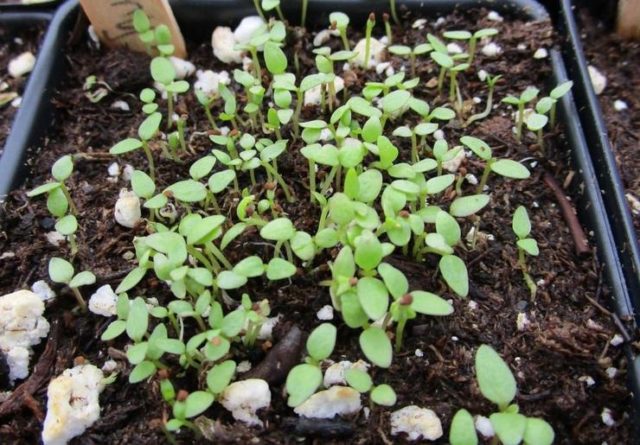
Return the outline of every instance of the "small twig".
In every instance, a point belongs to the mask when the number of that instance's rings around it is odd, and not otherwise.
[[[598,309],[605,315],[610,317],[613,314],[605,308],[592,298],[587,295],[585,295],[585,298],[593,305]]]
[[[546,172],[544,172],[543,181],[554,194],[560,206],[561,211],[574,241],[577,256],[583,256],[589,253],[590,251],[586,235],[575,213],[573,206],[569,201],[563,190],[553,176]]]
[[[626,343],[628,343],[632,341],[632,337],[631,336],[622,322],[618,316],[614,312],[613,314],[612,312],[611,317],[616,325],[620,333],[624,339]]]

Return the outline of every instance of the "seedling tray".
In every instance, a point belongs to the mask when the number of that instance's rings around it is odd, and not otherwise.
[[[36,25],[40,25],[46,28],[52,17],[51,13],[44,12],[28,11],[24,10],[20,12],[14,11],[7,11],[0,8],[0,26],[4,28],[18,30],[25,27]],[[30,73],[22,95],[22,103],[13,117],[12,127],[17,128],[24,128],[17,122],[24,121],[25,117],[21,117],[28,113],[28,109],[33,109],[33,105],[30,105],[29,100],[33,95],[30,91],[30,85],[32,84],[31,80],[35,75],[35,69]],[[41,46],[36,57],[38,61],[41,55],[44,57],[43,47]],[[10,130],[10,135],[6,135],[5,146],[9,141],[9,139],[14,132]]]
[[[41,49],[41,55],[30,80],[23,105],[5,150],[5,154],[0,160],[0,196],[6,195],[11,189],[20,185],[25,177],[25,165],[28,149],[37,146],[46,130],[51,116],[50,100],[53,92],[64,75],[63,57],[66,38],[75,22],[79,8],[76,0],[71,0],[60,7],[53,20]],[[613,304],[620,320],[633,321],[634,312],[609,220],[592,161],[580,122],[573,117],[579,114],[570,92],[559,101],[559,117],[564,127],[566,138],[571,149],[573,164],[576,174],[573,182],[575,202],[582,222],[592,233],[595,241],[605,280],[614,298]],[[237,23],[244,16],[255,14],[252,1],[224,0],[210,1],[184,0],[174,3],[173,8],[177,19],[187,38],[202,38],[209,35],[214,25]],[[456,7],[465,9],[479,7],[494,9],[503,14],[531,20],[547,19],[547,11],[538,3],[531,0],[512,0],[503,2],[464,0],[451,1],[437,0],[407,0],[398,2],[398,7],[405,6],[411,10],[429,16],[452,11]],[[386,11],[388,2],[384,0],[341,0],[317,1],[309,0],[308,22],[327,23],[328,13],[334,10],[341,10],[352,16],[363,18],[371,11],[378,13]],[[561,54],[555,50],[550,50],[550,60],[553,70],[552,83],[556,85],[568,80]],[[640,380],[640,370],[637,362],[635,366],[629,366],[630,385],[635,394],[639,396]],[[283,1],[283,13],[289,17],[299,17],[299,3]],[[629,354],[630,363],[634,363],[634,358]],[[640,401],[640,397],[636,396],[634,401]]]
[[[637,316],[640,305],[640,249],[631,214],[625,195],[625,189],[616,162],[599,102],[591,83],[583,50],[578,27],[573,12],[572,0],[563,0],[559,24],[564,30],[566,37],[563,42],[569,73],[574,81],[575,98],[585,135],[588,140],[588,147],[593,158],[597,176],[602,190],[602,199],[608,214],[619,254],[622,268]]]

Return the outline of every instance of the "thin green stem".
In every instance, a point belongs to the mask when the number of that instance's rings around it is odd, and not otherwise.
[[[491,171],[491,164],[492,160],[491,160],[489,161],[488,161],[483,172],[480,182],[476,190],[476,193],[482,193],[483,190],[487,182],[489,175]]]
[[[78,210],[72,198],[68,189],[64,183],[65,182],[60,182],[60,188],[62,191],[69,204],[69,207],[72,214],[76,216],[78,215]]]
[[[279,5],[276,6],[276,11],[278,15],[278,16],[282,22],[286,22],[286,20]]]
[[[313,199],[313,194],[316,190],[316,174],[315,170],[316,166],[314,161],[311,159],[308,160],[309,168],[309,186],[310,198],[310,202],[313,202],[314,198]]]
[[[477,42],[477,38],[476,37],[472,37],[469,41],[469,57],[468,61],[469,65],[471,65],[474,59],[475,55]]]
[[[171,92],[167,92],[167,115],[168,113],[167,120],[167,130],[171,129],[173,125],[173,93]]]
[[[264,22],[268,22],[267,21],[263,12],[260,6],[259,0],[253,0],[254,5],[257,12],[260,16]]]
[[[142,147],[144,151],[147,158],[149,169],[149,174],[152,180],[155,181],[155,165],[153,157],[150,149],[148,145],[147,141],[142,141]]]
[[[271,172],[271,173],[283,190],[283,191],[288,202],[293,203],[294,199],[286,183],[278,173],[270,164],[264,162],[262,164],[266,171]]]
[[[522,130],[522,128],[524,120],[524,103],[520,103],[519,105],[518,103],[518,111],[516,127],[516,138],[518,142],[521,142]]]
[[[302,7],[301,22],[301,26],[304,27],[305,27],[306,19],[307,14],[308,0],[302,0]]]
[[[535,283],[529,274],[525,258],[525,253],[523,249],[518,248],[518,262],[521,268],[525,282],[529,288],[532,300],[536,298],[535,297],[537,292],[537,287]]]
[[[220,130],[219,129],[212,115],[211,111],[208,106],[205,105],[204,108],[206,117],[211,125],[212,129],[216,130]]]
[[[384,25],[385,27],[385,31],[387,38],[389,47],[391,45],[392,45],[393,40],[391,27],[389,21],[387,20]]]
[[[398,26],[400,23],[397,13],[396,8],[396,0],[390,0],[390,9],[391,15],[394,21]]]
[[[396,329],[395,348],[397,354],[400,350],[401,350],[403,341],[403,336],[406,323],[406,317],[402,314],[400,319],[398,320]]]
[[[78,289],[73,287],[69,287],[71,290],[82,312],[87,312],[87,306],[83,298]]]
[[[214,242],[208,241],[210,242],[205,243],[206,248],[208,249],[223,266],[229,270],[233,268],[233,265],[228,261],[224,255],[213,243]]]

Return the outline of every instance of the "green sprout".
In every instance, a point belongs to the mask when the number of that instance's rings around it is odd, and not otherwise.
[[[503,77],[500,75],[492,76],[487,73],[486,80],[488,88],[488,94],[484,111],[473,115],[468,118],[464,125],[465,127],[469,126],[472,122],[486,118],[490,113],[492,109],[493,105],[493,96],[496,82]]]
[[[538,245],[535,239],[529,237],[531,230],[531,223],[525,206],[519,206],[514,213],[512,220],[512,228],[517,237],[518,259],[518,263],[523,273],[524,279],[530,291],[532,299],[535,298],[537,287],[528,272],[528,268],[526,262],[526,255],[537,256],[539,253]]]
[[[442,92],[445,75],[454,65],[454,59],[450,56],[449,56],[447,48],[442,41],[432,34],[428,34],[427,38],[432,48],[430,56],[440,67],[440,72],[438,78],[438,82],[437,86],[439,95]]]
[[[367,69],[369,68],[370,59],[371,37],[372,31],[375,24],[375,13],[370,13],[366,22],[365,35],[365,45],[364,64],[364,68]]]
[[[390,9],[391,15],[395,23],[398,25],[400,24],[396,10],[396,0],[390,0]]]
[[[573,85],[573,81],[567,81],[557,86],[550,92],[549,96],[552,100],[552,103],[550,113],[550,123],[552,127],[555,126],[556,118],[556,108],[558,100],[569,92]]]
[[[70,155],[65,155],[57,160],[52,166],[51,173],[55,181],[48,182],[28,192],[26,196],[31,197],[47,194],[47,207],[51,214],[56,217],[61,218],[65,216],[68,210],[74,215],[78,214],[77,208],[71,197],[69,190],[64,182],[70,177],[73,172],[73,157]]]
[[[536,98],[539,92],[538,88],[532,87],[528,87],[523,91],[519,97],[517,97],[510,95],[503,99],[502,102],[517,107],[516,130],[516,138],[520,143],[522,136],[522,127],[524,123],[524,113],[526,104],[530,102]]]
[[[50,259],[48,267],[49,275],[53,282],[65,284],[69,287],[82,311],[86,312],[87,308],[86,304],[78,288],[82,286],[95,284],[96,280],[95,275],[89,271],[84,271],[76,274],[73,265],[62,258],[54,257]]]
[[[385,12],[382,16],[384,24],[386,37],[387,37],[388,45],[392,45],[393,43],[393,35],[390,22],[390,18],[389,14]]]
[[[414,76],[416,75],[416,56],[428,53],[432,50],[431,45],[427,43],[422,43],[412,48],[402,45],[393,45],[388,48],[388,51],[396,55],[403,57],[408,57],[410,61],[411,71],[411,75]]]
[[[141,123],[138,129],[138,135],[139,139],[135,138],[128,138],[121,141],[115,145],[110,149],[110,153],[114,155],[120,155],[142,148],[147,158],[149,169],[149,173],[152,179],[155,180],[155,166],[153,157],[149,145],[149,141],[158,133],[160,125],[163,116],[158,112],[153,112]]]
[[[152,44],[155,38],[155,34],[153,30],[149,19],[144,10],[140,9],[136,9],[133,13],[132,18],[132,23],[136,32],[138,33],[138,36],[145,46],[148,55],[152,55]]]
[[[329,20],[332,28],[338,30],[344,46],[344,50],[350,51],[350,45],[347,36],[347,28],[349,24],[350,20],[348,16],[341,12],[332,12],[329,16]]]
[[[57,232],[67,237],[71,248],[71,255],[72,257],[76,255],[78,251],[77,243],[75,234],[78,228],[77,218],[72,214],[64,216],[57,221],[55,225],[55,228]]]
[[[528,130],[536,133],[537,137],[537,143],[541,150],[544,150],[544,146],[543,129],[549,121],[549,119],[546,115],[538,113],[532,113],[527,117],[526,122]]]
[[[496,435],[494,442],[499,441],[504,444],[549,445],[553,443],[555,436],[553,429],[547,422],[539,418],[527,417],[519,413],[519,407],[512,403],[517,391],[516,381],[509,367],[493,348],[482,344],[478,349],[475,356],[475,367],[476,377],[480,391],[484,397],[498,406],[499,411],[491,414],[489,418]],[[450,445],[463,445],[478,444],[478,439],[472,416],[466,409],[460,409],[453,417],[449,437]]]
[[[467,62],[469,65],[473,63],[477,45],[477,41],[480,39],[494,36],[498,34],[498,30],[494,28],[486,28],[479,30],[472,34],[469,32],[464,30],[456,31],[448,31],[442,34],[447,39],[468,41],[468,57]]]
[[[412,129],[406,126],[398,127],[393,131],[393,135],[405,138],[411,138],[411,160],[413,164],[419,161],[419,154],[421,150],[425,145],[426,136],[433,133],[438,130],[438,125],[434,123],[423,122],[418,124]],[[420,144],[418,142],[417,136],[421,137]]]
[[[336,327],[329,323],[323,323],[315,328],[309,336],[306,343],[306,347],[308,355],[305,360],[306,363],[297,365],[289,371],[286,381],[285,387],[288,395],[287,404],[291,407],[295,407],[300,405],[315,393],[322,383],[323,376],[320,367],[320,362],[328,358],[332,353],[335,346],[337,331]]]
[[[308,5],[308,0],[302,0],[301,17],[301,26],[304,27],[306,26],[306,21]]]
[[[370,392],[370,398],[372,402],[382,406],[391,406],[395,405],[397,398],[396,394],[392,387],[386,384],[383,384],[375,386],[371,377],[366,371],[355,368],[351,368],[346,370],[344,374],[346,383],[352,388],[362,394]]]
[[[529,170],[519,162],[508,159],[501,159],[493,157],[491,148],[483,141],[477,138],[469,136],[464,136],[459,140],[476,155],[480,158],[485,161],[485,168],[477,188],[478,193],[482,192],[486,186],[489,175],[492,172],[496,173],[501,176],[513,179],[527,179],[530,175]]]

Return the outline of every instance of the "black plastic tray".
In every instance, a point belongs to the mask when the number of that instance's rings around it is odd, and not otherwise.
[[[0,8],[0,27],[12,29],[18,29],[25,26],[42,25],[46,27],[52,18],[52,14],[47,12],[27,11],[18,12],[12,11],[6,11]],[[30,73],[24,90],[22,96],[22,103],[15,115],[14,114],[13,125],[17,122],[23,108],[32,108],[27,105],[28,96],[30,96],[29,90],[29,86],[31,79],[35,74],[35,66],[34,70]],[[36,56],[39,61],[40,55],[41,45]],[[8,141],[9,135],[5,141],[5,146]]]
[[[593,89],[587,69],[588,65],[584,55],[578,27],[576,23],[571,0],[561,0],[561,12],[558,23],[564,33],[563,49],[570,75],[574,81],[574,94],[580,118],[582,122],[603,194],[603,200],[609,216],[627,284],[637,315],[640,311],[640,249],[631,214],[625,195],[625,191],[610,142],[598,99]]]
[[[51,95],[64,71],[62,55],[66,36],[74,23],[78,12],[77,0],[70,0],[59,8],[52,22],[41,51],[43,53],[31,78],[28,103],[24,103],[21,118],[6,147],[5,155],[0,160],[0,197],[22,182],[27,149],[37,145],[46,129],[51,110],[49,104]],[[564,123],[567,140],[571,149],[573,166],[577,173],[573,185],[581,220],[593,233],[599,258],[604,267],[604,277],[612,292],[614,299],[612,303],[619,317],[624,320],[633,320],[633,309],[611,230],[595,172],[580,122],[576,117],[578,113],[571,92],[562,98],[559,104],[559,117]],[[181,0],[171,3],[177,19],[189,38],[208,38],[214,25],[237,23],[242,17],[255,14],[252,0]],[[497,2],[493,0],[398,0],[398,7],[404,5],[413,11],[431,15],[449,12],[455,7],[463,8],[486,7],[505,14],[532,20],[547,19],[548,15],[544,7],[532,0],[511,0]],[[371,11],[382,12],[388,9],[388,0],[310,0],[307,15],[309,22],[326,23],[330,11],[341,10],[364,19]],[[561,53],[551,49],[549,58],[553,68],[553,85],[568,80]],[[283,5],[283,12],[293,23],[297,23],[300,16],[300,2],[286,1]],[[635,401],[640,402],[640,384],[638,367],[630,366],[631,387],[636,395]],[[215,4],[215,14],[211,14],[212,4]],[[634,363],[634,358],[629,355],[630,363]]]

